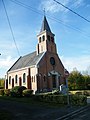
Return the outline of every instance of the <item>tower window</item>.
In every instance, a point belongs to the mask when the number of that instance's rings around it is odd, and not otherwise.
[[[47,38],[50,42],[50,36],[48,34]]]
[[[54,42],[54,38],[52,37],[51,36],[51,41]]]
[[[43,34],[42,39],[43,42],[45,40],[45,36]]]
[[[41,36],[39,39],[39,43],[41,43]]]

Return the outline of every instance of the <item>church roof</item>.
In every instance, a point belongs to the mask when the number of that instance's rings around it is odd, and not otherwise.
[[[28,67],[34,65],[38,64],[37,63],[40,59],[43,53],[41,53],[37,55],[36,56],[36,51],[34,52],[19,58],[8,71],[8,72],[11,71],[23,68]]]
[[[45,30],[49,32],[51,32],[49,25],[47,21],[46,17],[45,15],[43,21],[42,26],[40,32],[40,33],[44,31]]]

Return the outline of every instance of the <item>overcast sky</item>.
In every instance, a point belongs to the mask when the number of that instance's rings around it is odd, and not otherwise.
[[[0,2],[0,54],[1,52],[0,59],[0,78],[5,76],[6,72],[20,56],[22,56],[32,52],[36,50],[37,38],[37,34],[39,33],[41,26],[44,12],[43,11],[45,7],[45,13],[50,27],[52,32],[55,34],[55,41],[57,46],[57,50],[61,60],[65,67],[69,72],[73,70],[73,68],[77,68],[77,70],[82,71],[89,69],[90,69],[90,23],[82,19],[68,10],[56,3],[52,0],[18,0],[19,2],[15,3],[16,0],[4,0],[4,1],[8,15],[10,22],[14,35],[15,40],[20,54],[18,54],[10,29],[2,2],[2,0]],[[90,0],[57,0],[59,1],[63,4],[67,6],[71,9],[83,16],[87,19],[90,20]],[[20,2],[23,2],[22,7]]]

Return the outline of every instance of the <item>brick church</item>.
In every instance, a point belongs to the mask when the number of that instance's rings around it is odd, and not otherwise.
[[[19,58],[11,67],[7,72],[6,78],[5,81],[5,89],[10,89],[15,86],[24,86],[29,89],[31,89],[35,92],[47,91],[51,91],[51,90],[59,88],[59,87],[65,80],[65,69],[58,55],[54,37],[55,36],[52,32],[47,21],[46,16],[44,16],[44,17],[41,28],[40,32],[37,36],[38,42],[36,47],[36,51],[32,53],[31,53]]]

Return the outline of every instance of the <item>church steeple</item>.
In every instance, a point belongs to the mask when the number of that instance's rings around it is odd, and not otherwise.
[[[39,35],[37,35],[38,40],[37,51],[37,55],[40,53],[48,51],[48,52],[57,53],[56,46],[54,39],[54,36],[56,36],[52,33],[48,23],[45,14],[44,17],[41,28]]]
[[[51,32],[50,28],[45,15],[44,16],[43,22],[41,28],[40,33],[46,30],[46,31]]]

